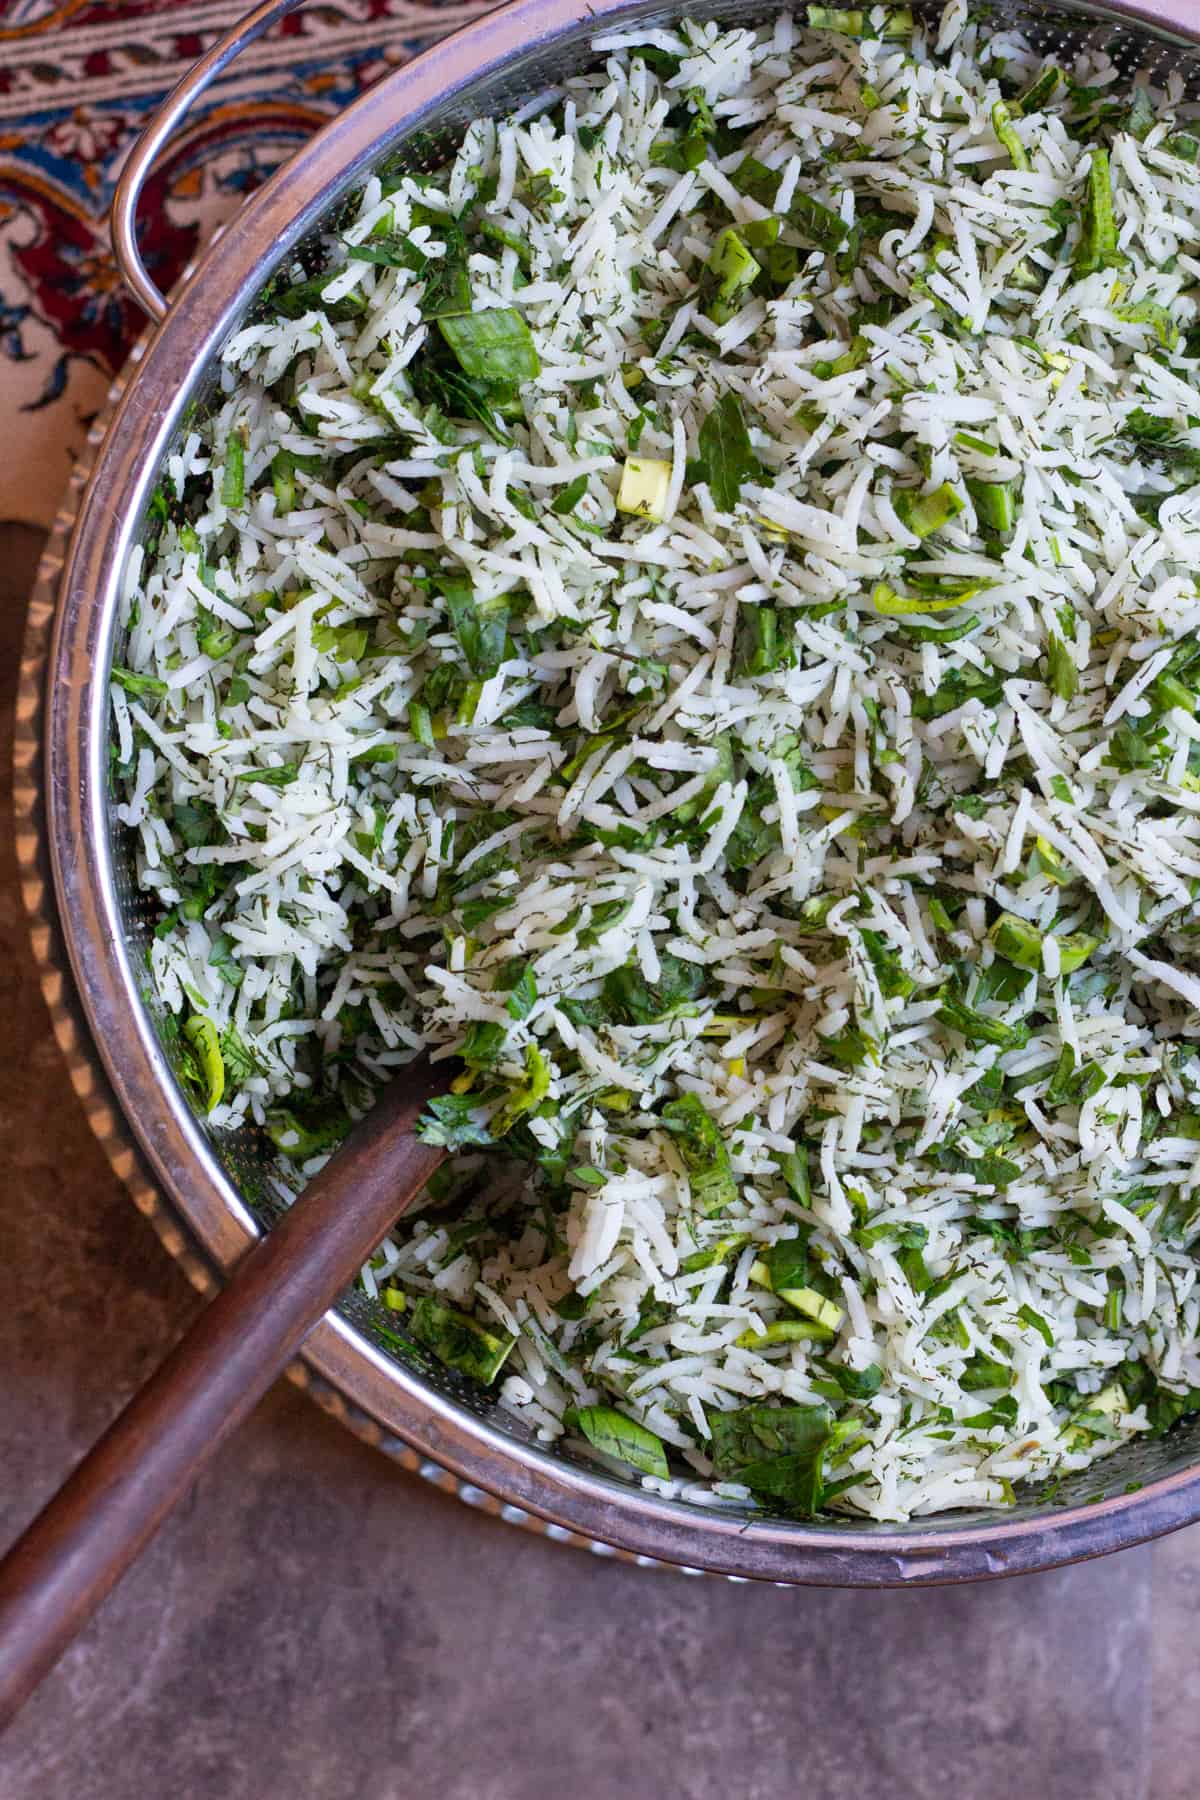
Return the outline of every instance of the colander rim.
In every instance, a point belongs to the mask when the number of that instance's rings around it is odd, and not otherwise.
[[[106,811],[107,681],[121,576],[163,456],[188,397],[232,327],[272,268],[363,175],[389,141],[417,127],[445,98],[535,50],[670,8],[645,0],[512,0],[391,73],[326,125],[265,184],[205,253],[151,340],[115,411],[82,502],[65,563],[47,673],[45,762],[49,847],[59,919],[82,1007],[117,1100],[164,1192],[217,1270],[228,1271],[257,1235],[254,1219],[223,1172],[180,1090],[142,1002],[121,928]],[[885,1586],[972,1579],[1044,1569],[1135,1544],[1200,1519],[1200,1465],[1149,1480],[1139,1491],[1017,1518],[943,1515],[934,1523],[895,1528],[751,1518],[664,1499],[510,1435],[426,1386],[339,1315],[330,1313],[307,1340],[303,1358],[318,1376],[386,1429],[462,1479],[563,1528],[650,1558],[737,1577],[814,1585]],[[1180,13],[1187,0],[1055,0],[1064,15],[1146,28],[1167,41],[1200,46],[1200,16],[1190,23]]]

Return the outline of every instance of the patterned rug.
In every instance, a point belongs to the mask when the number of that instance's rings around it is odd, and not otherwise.
[[[0,519],[49,524],[90,420],[145,321],[119,284],[108,243],[107,210],[122,162],[157,102],[248,6],[248,0],[0,0],[0,428]],[[160,288],[167,289],[207,235],[323,120],[374,81],[454,27],[487,10],[490,0],[317,0],[252,47],[205,97],[167,150],[143,193],[145,257]]]

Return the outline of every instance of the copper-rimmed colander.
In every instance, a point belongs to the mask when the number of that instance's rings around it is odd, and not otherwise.
[[[151,282],[136,248],[134,218],[140,187],[154,154],[202,88],[249,42],[301,0],[267,0],[201,62],[163,107],[130,159],[114,207],[114,239],[124,278],[159,325],[116,410],[83,500],[63,573],[46,693],[46,821],[60,923],[83,1007],[113,1088],[168,1203],[218,1271],[232,1268],[270,1212],[271,1145],[257,1132],[215,1133],[197,1118],[172,1066],[144,968],[153,910],[135,881],[132,843],[117,821],[108,783],[108,682],[123,569],[144,528],[148,500],[189,407],[209,391],[222,347],[272,273],[385,157],[433,168],[473,116],[504,113],[588,64],[597,26],[667,23],[681,14],[754,24],[775,10],[760,0],[697,0],[685,9],[653,0],[515,0],[388,76],[328,124],[249,201],[168,305]],[[539,1445],[514,1416],[449,1371],[422,1375],[392,1356],[372,1331],[371,1302],[350,1293],[306,1341],[305,1360],[350,1405],[461,1478],[573,1532],[655,1558],[738,1577],[863,1586],[965,1579],[1038,1569],[1132,1544],[1200,1518],[1200,1419],[1156,1442],[1136,1442],[1060,1486],[1052,1500],[1031,1489],[1007,1512],[960,1512],[896,1527],[855,1521],[802,1523],[657,1497],[561,1449]],[[1037,47],[1067,62],[1084,49],[1105,51],[1124,73],[1178,71],[1200,99],[1200,0],[991,0],[985,9],[998,25],[1019,24]],[[933,19],[942,0],[915,0],[915,12]]]

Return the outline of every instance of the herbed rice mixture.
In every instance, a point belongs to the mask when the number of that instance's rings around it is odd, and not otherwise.
[[[263,1127],[303,1179],[390,1074],[425,1044],[463,1061],[425,1129],[455,1152],[429,1198],[362,1274],[404,1342],[488,1384],[547,1441],[567,1431],[659,1491],[888,1518],[1014,1501],[1014,1483],[1066,1474],[1200,1406],[1200,970],[1191,973],[1200,914],[1200,152],[1178,86],[1133,88],[1092,53],[1061,69],[954,2],[928,27],[898,9],[812,9],[755,30],[693,24],[600,37],[594,69],[503,121],[478,120],[439,173],[376,175],[311,262],[287,269],[225,351],[222,397],[177,447],[132,568],[112,697],[120,817],[139,837],[139,881],[162,905],[149,972],[213,1128]],[[499,1180],[501,1143],[521,1178]]]

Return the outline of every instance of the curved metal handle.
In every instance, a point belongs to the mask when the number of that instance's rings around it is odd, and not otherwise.
[[[135,145],[118,181],[111,209],[111,233],[114,256],[122,278],[145,312],[158,323],[165,317],[169,305],[147,272],[136,241],[136,214],[141,192],[153,161],[199,95],[234,61],[244,48],[265,33],[277,21],[304,4],[304,0],[263,0],[204,55],[166,98]],[[1132,0],[1131,14],[1160,30],[1177,30],[1190,37],[1195,30],[1195,0]]]
[[[115,189],[110,218],[113,252],[121,277],[142,308],[156,322],[163,320],[169,305],[147,272],[136,239],[136,213],[142,190],[155,158],[187,113],[195,99],[234,61],[244,48],[264,34],[276,22],[303,4],[305,0],[264,0],[226,33],[195,65],[165,99],[134,146]]]

